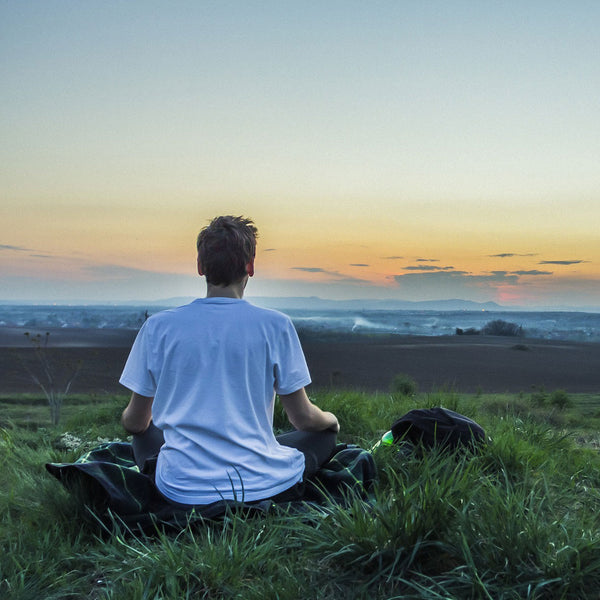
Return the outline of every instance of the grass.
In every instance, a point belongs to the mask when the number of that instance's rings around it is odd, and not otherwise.
[[[390,426],[394,419],[414,407],[443,405],[476,419],[491,439],[481,454],[428,452],[422,456],[401,456],[392,448],[382,447],[375,455],[380,477],[372,504],[350,497],[346,507],[332,506],[293,515],[274,514],[250,519],[237,516],[184,529],[177,534],[135,535],[121,529],[109,537],[96,525],[92,515],[44,471],[44,462],[71,462],[85,449],[107,439],[125,439],[117,418],[127,399],[123,396],[81,396],[66,399],[60,428],[50,427],[48,406],[37,397],[0,397],[0,518],[1,522],[0,597],[15,599],[184,599],[411,598],[575,599],[597,598],[600,587],[600,395],[571,395],[567,406],[540,405],[536,393],[515,395],[465,395],[449,390],[411,396],[361,393],[350,390],[331,390],[314,396],[319,405],[338,414],[342,426],[341,439],[370,447]],[[286,429],[284,414],[278,409],[275,416],[276,430]]]

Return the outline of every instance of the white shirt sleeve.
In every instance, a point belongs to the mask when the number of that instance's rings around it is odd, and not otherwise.
[[[156,392],[156,382],[151,369],[151,361],[152,349],[148,340],[149,332],[148,321],[146,321],[138,333],[131,350],[119,381],[122,385],[134,392],[144,396],[153,397]]]
[[[282,395],[293,393],[311,383],[311,379],[302,348],[296,331],[291,321],[292,320],[286,319],[286,326],[278,340],[278,346],[274,368],[275,382],[275,392]]]

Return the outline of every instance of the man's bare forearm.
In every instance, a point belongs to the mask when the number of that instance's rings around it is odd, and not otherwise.
[[[143,433],[149,427],[152,417],[151,407],[154,398],[142,396],[133,392],[130,401],[128,405],[123,412],[121,418],[121,423],[123,427],[128,433],[133,434]]]
[[[336,416],[330,412],[322,410],[311,402],[306,394],[304,388],[296,392],[286,395],[280,395],[280,399],[290,422],[297,430],[304,431],[322,431],[326,430],[339,431],[339,423]]]

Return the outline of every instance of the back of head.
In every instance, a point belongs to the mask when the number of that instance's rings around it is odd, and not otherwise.
[[[220,216],[212,220],[210,224],[199,233],[197,240],[198,257],[208,284],[219,286],[226,286],[239,281],[246,275],[246,265],[254,259],[256,248],[257,229],[251,220],[240,216]]]

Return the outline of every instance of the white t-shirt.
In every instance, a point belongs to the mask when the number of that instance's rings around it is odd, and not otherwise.
[[[137,336],[119,382],[140,395],[153,397],[152,414],[155,425],[163,431],[165,442],[159,453],[156,474],[156,486],[166,497],[184,504],[206,504],[223,499],[252,501],[267,498],[286,490],[301,480],[304,468],[304,456],[299,450],[279,445],[272,430],[275,393],[290,394],[311,383],[308,368],[293,324],[287,316],[275,311],[256,307],[243,300],[218,297],[199,299],[187,305],[155,314],[146,321]]]

